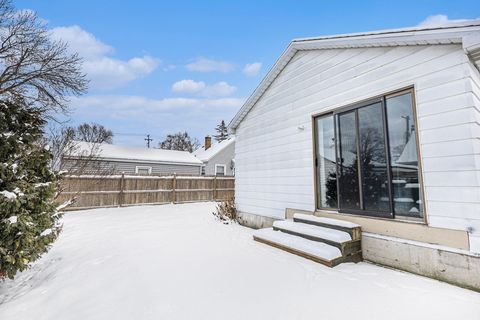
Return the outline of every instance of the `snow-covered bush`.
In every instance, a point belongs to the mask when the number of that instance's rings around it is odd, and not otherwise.
[[[217,203],[216,209],[213,213],[213,214],[217,219],[225,224],[227,224],[233,222],[237,222],[237,213],[234,199],[230,200],[228,200],[221,202]]]
[[[42,112],[35,108],[28,107],[20,101],[0,101],[0,279],[6,277],[13,278],[17,272],[26,269],[30,263],[38,259],[55,239],[60,231],[59,220],[60,216],[54,201],[57,185],[57,175],[49,169],[51,154],[45,146],[41,143],[45,121],[42,116]]]

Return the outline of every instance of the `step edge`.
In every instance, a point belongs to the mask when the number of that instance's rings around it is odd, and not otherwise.
[[[287,235],[287,239],[289,237],[297,239],[297,238],[302,240],[300,241],[313,242],[319,245],[319,242],[318,242],[301,237],[300,237],[280,231],[273,230],[273,228],[264,228],[266,229],[261,229],[257,231],[264,230],[267,235],[268,236],[264,236],[258,232],[254,233],[253,236],[259,238],[264,239],[267,241],[277,243],[274,238],[274,240],[269,239],[268,234],[268,233],[273,232],[275,233]],[[322,243],[322,245],[323,245],[337,249],[339,255],[335,254],[333,258],[331,258],[331,259],[335,259],[343,256],[342,252],[339,248],[332,245],[330,245],[326,243]],[[297,250],[310,255],[326,259],[330,259],[328,258],[320,255],[315,255],[314,253],[310,253],[300,249]],[[290,247],[295,250],[294,246],[288,245],[290,244],[285,244],[279,243],[279,245],[282,245]],[[317,249],[321,249],[318,246]],[[328,254],[328,252],[325,253]]]
[[[343,256],[338,257],[330,260],[296,249],[285,245],[274,242],[271,241],[255,235],[253,235],[253,239],[258,242],[263,243],[282,250],[287,252],[310,260],[324,265],[329,267],[333,267],[336,266],[332,263],[338,259],[343,258]]]
[[[353,239],[355,235],[359,238],[354,240],[356,240],[360,239],[362,231],[361,227],[350,228],[346,227],[338,226],[336,225],[326,224],[318,221],[306,220],[299,218],[294,218],[293,221],[295,222],[307,224],[314,225],[341,231],[349,233]]]
[[[279,220],[281,221],[277,221],[272,225],[275,226],[279,224],[285,224],[298,225],[303,226],[307,228],[314,228],[312,231],[316,228],[319,228],[320,231],[324,231],[327,233],[331,232],[329,233],[340,235],[346,237],[350,238],[349,239],[342,242],[340,243],[342,243],[353,240],[351,234],[347,231],[327,227],[303,222],[304,221],[284,220]]]
[[[359,240],[349,240],[341,242],[320,237],[303,233],[298,232],[288,229],[280,227],[274,226],[273,227],[274,230],[283,232],[291,234],[294,233],[295,236],[300,236],[298,237],[306,236],[318,239],[320,240],[318,240],[306,239],[313,241],[321,242],[325,241],[326,242],[334,243],[339,245],[341,246],[352,242],[361,241]],[[323,241],[319,241],[322,240],[324,240]]]
[[[354,229],[361,228],[361,225],[351,222],[339,219],[328,218],[324,217],[319,217],[314,215],[310,215],[301,213],[296,213],[293,215],[293,219],[301,219],[312,222],[316,222],[343,228],[350,229]],[[341,223],[345,223],[353,226],[337,225],[339,224],[330,223],[327,221],[319,221],[315,219],[331,220],[336,221],[337,221]],[[307,219],[309,218],[314,218],[312,219]]]

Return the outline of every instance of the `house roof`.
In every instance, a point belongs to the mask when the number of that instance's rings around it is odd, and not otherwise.
[[[415,134],[411,134],[409,139],[404,148],[401,154],[397,160],[395,162],[399,164],[411,164],[416,163],[418,162],[417,149],[416,140],[416,136]]]
[[[152,148],[130,147],[121,146],[110,144],[94,144],[86,142],[75,142],[75,146],[67,157],[79,157],[91,155],[93,150],[95,150],[94,155],[95,157],[103,160],[120,161],[158,163],[197,165],[203,164],[202,162],[190,153],[186,151],[165,150]]]
[[[193,152],[193,155],[202,161],[208,161],[223,150],[230,145],[235,142],[235,137],[230,137],[230,138],[214,144],[209,148],[206,151],[204,146],[198,149]]]
[[[307,38],[296,39],[292,40],[285,50],[260,83],[231,121],[228,126],[229,130],[234,131],[247,114],[297,52],[304,50],[318,50],[375,47],[405,46],[422,45],[451,44],[462,44],[464,50],[480,70],[480,19],[469,21],[449,24],[444,26],[432,27],[418,27],[359,33],[343,34],[339,35]]]

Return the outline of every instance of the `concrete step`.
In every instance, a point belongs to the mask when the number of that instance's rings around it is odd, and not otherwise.
[[[341,231],[349,233],[353,241],[357,240],[361,240],[361,226],[357,224],[350,222],[342,220],[320,217],[315,216],[306,214],[295,213],[293,217],[293,221],[327,228]]]
[[[341,252],[342,256],[346,256],[355,254],[361,250],[361,240],[352,240],[351,235],[347,232],[320,226],[292,221],[293,220],[285,220],[281,221],[275,221],[273,225],[273,230],[279,231],[310,240],[324,243],[338,248]]]

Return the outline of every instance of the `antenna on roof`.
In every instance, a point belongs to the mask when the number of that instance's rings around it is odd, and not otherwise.
[[[150,142],[154,140],[150,138],[150,134],[147,134],[147,138],[143,139],[147,142],[147,148],[150,148]]]

